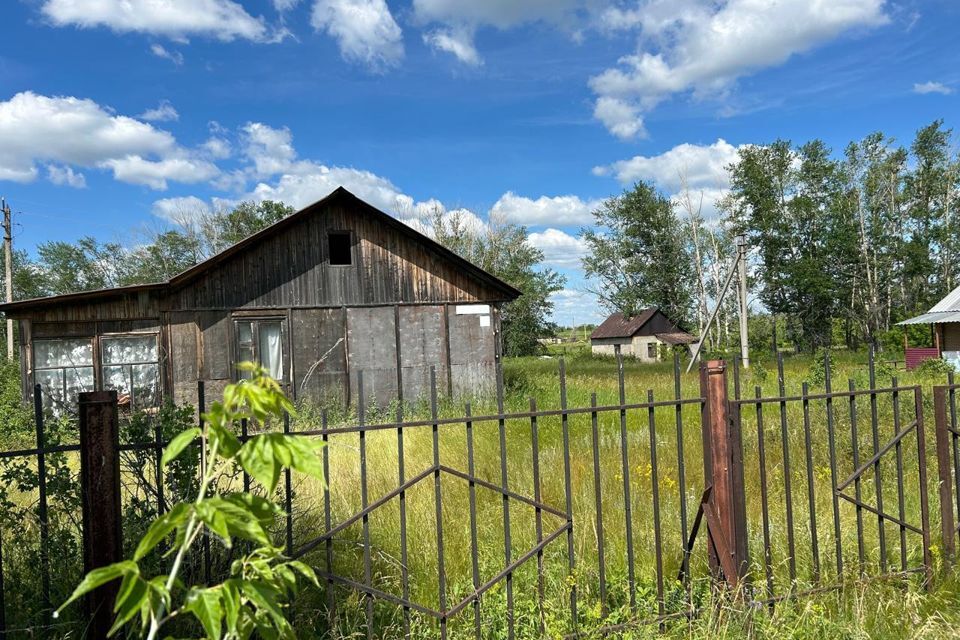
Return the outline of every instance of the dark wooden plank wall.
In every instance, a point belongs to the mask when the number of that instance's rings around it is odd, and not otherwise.
[[[172,293],[165,306],[170,309],[233,309],[251,307],[272,308],[376,305],[398,303],[500,300],[503,295],[423,245],[383,224],[368,214],[345,211],[332,206],[329,210],[311,215],[277,235],[265,239]],[[353,235],[353,266],[329,265],[327,231],[351,231]]]
[[[12,313],[12,317],[29,319],[33,322],[50,322],[69,323],[99,320],[158,319],[160,311],[160,304],[158,293],[154,291],[136,292],[98,301],[40,306],[32,310]]]

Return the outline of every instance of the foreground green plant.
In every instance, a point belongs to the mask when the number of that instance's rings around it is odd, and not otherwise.
[[[321,479],[324,473],[318,453],[323,444],[307,437],[264,432],[241,444],[233,429],[243,418],[263,425],[294,410],[275,380],[268,377],[263,369],[250,363],[242,363],[240,369],[251,373],[251,379],[225,387],[222,401],[215,402],[203,418],[204,428],[194,427],[175,436],[165,450],[160,464],[166,466],[199,438],[204,454],[196,500],[177,504],[170,511],[154,520],[133,554],[133,558],[89,572],[57,612],[94,589],[115,580],[122,580],[114,605],[115,621],[108,635],[114,634],[139,614],[141,635],[153,640],[164,625],[181,616],[196,617],[208,638],[248,639],[255,631],[263,638],[294,638],[294,633],[286,615],[286,603],[297,591],[298,575],[317,585],[316,575],[308,565],[284,556],[281,548],[274,545],[268,528],[283,511],[272,501],[249,492],[229,492],[227,487],[217,486],[238,465],[272,495],[285,467]],[[178,576],[186,556],[203,536],[215,536],[230,549],[236,539],[247,541],[252,549],[233,560],[228,578],[217,585],[185,588]],[[174,542],[164,557],[173,559],[168,573],[152,576],[143,574],[139,563],[172,534]]]

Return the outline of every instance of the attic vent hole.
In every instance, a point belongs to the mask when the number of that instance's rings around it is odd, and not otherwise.
[[[349,232],[330,232],[328,235],[328,245],[329,263],[332,265],[347,266],[352,264],[351,235]]]

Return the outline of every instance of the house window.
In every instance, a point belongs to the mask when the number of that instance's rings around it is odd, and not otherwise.
[[[328,232],[328,252],[330,265],[339,266],[348,266],[352,264],[351,232]]]
[[[284,358],[282,320],[276,319],[258,319],[254,320],[236,320],[237,354],[237,362],[249,361],[257,363],[267,371],[270,376],[280,381],[284,381]],[[238,372],[241,379],[250,377],[249,372]]]
[[[34,381],[41,386],[44,407],[58,412],[76,403],[78,393],[95,390],[92,341],[85,339],[51,339],[37,340],[33,341],[34,367]]]
[[[159,383],[160,377],[158,339],[156,334],[105,336],[100,340],[103,390],[117,390],[120,405],[139,409],[159,406],[160,397]]]
[[[656,342],[648,342],[647,345],[647,354],[648,358],[652,359],[656,359],[658,355],[657,344]]]

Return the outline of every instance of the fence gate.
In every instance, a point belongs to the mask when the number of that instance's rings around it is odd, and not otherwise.
[[[746,457],[746,475],[758,479],[759,495],[746,495],[753,527],[759,519],[763,544],[762,567],[754,565],[756,573],[762,572],[764,585],[755,589],[758,601],[769,603],[808,592],[840,586],[853,575],[866,578],[921,573],[928,585],[932,570],[922,389],[918,386],[900,386],[895,377],[889,386],[878,385],[871,358],[868,388],[859,390],[852,379],[845,390],[834,390],[827,365],[823,392],[813,392],[805,381],[797,394],[786,389],[782,358],[778,360],[779,394],[764,398],[758,385],[753,397],[742,397],[739,374],[736,370],[731,416],[743,431],[745,449],[755,454]]]

